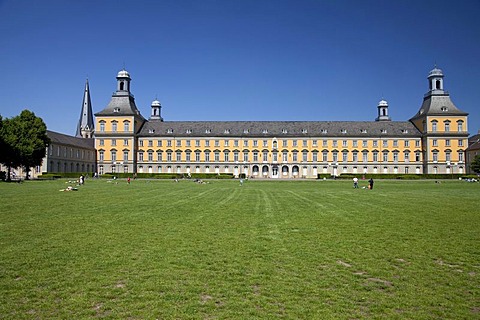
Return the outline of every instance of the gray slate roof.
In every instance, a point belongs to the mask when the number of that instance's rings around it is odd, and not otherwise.
[[[405,121],[401,122],[395,121],[296,121],[168,121],[164,122],[160,121],[149,121],[144,124],[139,134],[140,137],[230,137],[275,137],[279,138],[286,137],[366,137],[390,137],[394,136],[403,137],[421,137],[421,133],[418,130],[411,122]]]
[[[51,140],[52,143],[67,145],[74,147],[81,148],[90,149],[94,150],[95,146],[94,141],[94,139],[80,138],[63,134],[47,130],[47,135]]]
[[[143,118],[140,113],[136,106],[134,97],[130,94],[126,93],[125,94],[119,93],[113,93],[111,100],[105,109],[95,114],[95,116],[115,115],[116,116],[139,116]]]
[[[424,99],[422,105],[417,113],[412,119],[413,119],[427,115],[441,115],[443,116],[448,115],[452,115],[465,116],[469,114],[458,109],[452,101],[448,93],[442,94],[427,94]],[[446,111],[442,110],[443,107],[443,110],[446,106]]]

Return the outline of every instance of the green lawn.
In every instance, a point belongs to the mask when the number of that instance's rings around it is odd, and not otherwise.
[[[448,180],[437,185],[432,181],[376,181],[374,190],[354,189],[349,181],[248,181],[241,187],[238,181],[212,181],[206,185],[189,181],[134,181],[129,185],[123,180],[116,183],[89,180],[75,192],[58,192],[68,186],[65,180],[0,184],[0,319],[76,319],[95,318],[118,319],[474,319],[480,319],[480,184]]]

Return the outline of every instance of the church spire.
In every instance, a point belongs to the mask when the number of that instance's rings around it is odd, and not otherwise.
[[[83,99],[82,107],[79,121],[77,127],[76,137],[85,138],[93,138],[94,128],[93,114],[91,101],[89,87],[88,78],[86,81]]]

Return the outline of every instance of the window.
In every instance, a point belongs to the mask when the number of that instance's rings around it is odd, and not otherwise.
[[[363,140],[362,143],[362,147],[366,148],[367,146],[368,148],[368,141],[367,140]]]
[[[409,147],[409,140],[405,140],[404,143],[404,147]]]
[[[148,161],[151,162],[153,161],[153,152],[149,151],[151,152],[148,152]]]
[[[268,152],[265,152],[264,150],[263,155],[263,160],[262,158],[263,162],[267,162],[268,160]]]
[[[393,147],[398,147],[398,140],[393,140]]]
[[[332,154],[333,158],[333,162],[338,162],[338,152],[333,152]]]
[[[172,161],[172,153],[173,152],[169,151],[167,153],[167,161],[170,162]]]
[[[450,121],[445,121],[444,126],[445,124],[445,132],[449,132],[450,130]]]
[[[235,151],[234,154],[234,162],[238,162],[239,160],[239,152]]]
[[[388,152],[383,152],[383,162],[388,162]]]
[[[448,146],[450,146],[451,142],[450,144],[450,139],[446,139],[445,141],[445,145]]]
[[[124,139],[123,141],[123,145],[126,146],[130,145],[129,144],[129,140],[128,139]]]
[[[415,147],[419,148],[420,146],[420,140],[416,140],[415,143]]]
[[[323,162],[327,162],[328,160],[328,152],[322,152],[322,160]]]
[[[353,152],[352,155],[352,160],[353,162],[357,162],[358,160],[358,152]]]
[[[313,152],[312,155],[312,160],[313,162],[317,162],[318,160],[318,154],[317,152]]]
[[[332,143],[333,147],[338,147],[338,144],[336,140],[332,140],[334,141]]]
[[[99,142],[99,146],[104,146],[104,139],[100,139]]]
[[[162,161],[162,152],[157,152],[157,161],[160,162]]]
[[[348,160],[348,152],[342,152],[342,160],[343,162],[347,162]]]
[[[434,162],[438,162],[438,152],[434,151],[432,153],[432,159]]]
[[[408,152],[404,152],[404,160],[406,163],[410,162],[409,154],[411,153]]]
[[[372,144],[373,146],[374,147],[378,147],[378,140],[373,140]]]
[[[124,131],[126,132],[130,131],[129,127],[130,123],[127,121],[125,121],[124,124]]]
[[[353,140],[352,142],[352,146],[355,148],[358,147],[358,141],[357,140]]]
[[[190,151],[186,151],[186,156],[185,158],[186,162],[190,162],[191,160],[191,153]]]
[[[258,162],[258,152],[253,152],[253,160],[254,162]]]
[[[148,147],[153,147],[153,140],[148,140]]]
[[[143,152],[139,152],[138,157],[139,155],[139,161],[142,162],[144,161],[144,156]]]
[[[229,160],[229,151],[225,151],[224,154],[224,162],[228,162]]]
[[[239,140],[234,140],[234,147],[238,147],[239,145]]]
[[[328,144],[327,140],[322,140],[322,145],[323,147],[327,147],[328,145]]]
[[[298,160],[298,153],[296,152],[292,152],[292,160],[293,162],[297,162]]]
[[[433,139],[432,142],[432,146],[436,147],[437,145],[438,147],[438,140],[437,139]]]
[[[205,155],[205,162],[210,162],[210,152],[205,152],[204,157]]]
[[[388,140],[382,140],[382,144],[384,148],[387,148],[388,146]]]
[[[177,147],[181,147],[182,145],[182,141],[180,140],[176,140],[176,145]]]
[[[210,147],[210,140],[205,140],[205,147]]]
[[[263,140],[263,147],[268,147],[268,140]]]
[[[224,140],[224,146],[227,147],[229,146],[229,140]]]
[[[349,146],[348,145],[348,141],[347,140],[343,140],[342,142],[342,146],[345,147]]]
[[[457,128],[459,132],[462,132],[463,130],[463,121],[459,120],[461,121],[457,121]]]
[[[179,162],[181,161],[181,151],[177,151],[176,154],[176,161]]]
[[[244,152],[243,155],[243,160],[244,162],[248,162],[249,158],[248,160],[248,152]]]
[[[103,132],[105,131],[105,122],[104,121],[100,121],[100,131]]]
[[[308,141],[306,140],[302,140],[302,145],[303,147],[307,147],[308,145]]]
[[[307,162],[308,160],[308,152],[304,151],[303,153],[302,151],[302,160],[303,162]]]
[[[99,161],[102,162],[104,161],[104,152],[105,151],[101,150],[99,152]]]
[[[248,140],[243,140],[243,143],[244,147],[248,147]]]
[[[418,161],[416,162],[420,161],[421,157],[421,155],[419,151],[418,151],[416,152],[415,153],[415,161]]]
[[[315,147],[317,147],[317,140],[312,140],[312,145]]]
[[[253,140],[253,146],[256,147],[258,146],[258,140]]]
[[[116,121],[112,121],[112,132],[116,132],[117,130],[117,122]]]
[[[368,153],[369,152],[365,151],[363,152],[362,153],[362,161],[364,162],[368,162]]]
[[[292,142],[292,146],[295,147],[297,147],[297,140],[293,140]]]
[[[431,122],[432,126],[432,132],[436,132],[437,130],[437,120],[436,122],[435,120]]]
[[[111,156],[112,162],[116,162],[116,151],[114,150],[112,151],[111,152]]]
[[[375,151],[373,153],[373,162],[378,162],[378,153],[379,152]]]
[[[464,160],[464,153],[461,151],[459,151],[458,154],[458,158],[459,162],[463,162]]]
[[[400,154],[396,151],[394,151],[393,154],[393,160],[394,162],[398,162],[398,154]]]
[[[195,145],[196,147],[200,147],[200,140],[195,140]]]
[[[282,145],[283,147],[287,147],[288,145],[288,141],[286,140],[282,140]]]
[[[191,140],[186,140],[186,147],[190,147],[191,145]]]
[[[215,152],[214,154],[214,158],[215,162],[219,162],[220,160],[219,161],[220,157],[220,153],[219,152]]]
[[[167,147],[171,147],[172,145],[172,140],[167,140]]]
[[[462,147],[463,145],[463,141],[464,140],[460,139],[458,141],[458,146]]]
[[[451,160],[451,153],[447,151],[445,154],[446,156],[445,160],[448,162],[452,161]]]

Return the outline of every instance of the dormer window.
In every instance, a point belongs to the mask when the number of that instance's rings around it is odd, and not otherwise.
[[[444,106],[442,106],[441,109],[442,112],[448,112],[448,107]]]
[[[322,129],[321,132],[322,134],[326,134],[328,131],[326,129]]]
[[[288,133],[287,129],[282,129],[282,133],[284,134]]]
[[[306,129],[302,129],[302,133],[304,134],[308,133],[308,130]]]
[[[168,130],[167,128],[167,133],[171,134],[172,132],[173,134],[173,129],[169,128]]]
[[[408,130],[407,129],[403,129],[402,132],[403,134],[407,134],[408,132]]]
[[[149,129],[149,133],[151,134],[155,133],[155,130],[153,129]]]
[[[211,133],[211,129],[207,129],[206,128],[205,133],[210,134]]]
[[[381,129],[381,133],[383,134],[386,134],[387,132],[387,130],[385,129]]]
[[[269,133],[268,132],[268,129],[263,129],[262,133],[265,134]]]
[[[347,132],[347,130],[345,129],[341,129],[341,133],[343,134],[346,134]]]
[[[225,129],[224,133],[226,134],[230,134],[230,129]]]
[[[120,108],[116,107],[118,108],[114,108],[113,112],[114,110],[114,113],[116,113],[120,112]]]
[[[191,134],[192,132],[192,130],[191,129],[187,129],[186,132],[186,134]]]
[[[366,129],[365,129],[361,129],[361,133],[365,133],[366,135],[367,131]]]
[[[248,134],[249,133],[249,129],[244,129],[243,132],[244,134]]]

